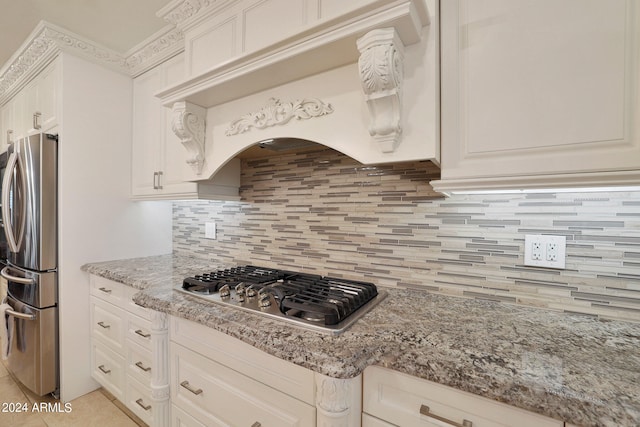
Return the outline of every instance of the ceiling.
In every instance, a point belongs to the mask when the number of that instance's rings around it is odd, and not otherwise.
[[[44,20],[91,40],[123,54],[168,24],[156,16],[156,12],[171,0],[0,0],[0,69],[26,39],[40,20]]]

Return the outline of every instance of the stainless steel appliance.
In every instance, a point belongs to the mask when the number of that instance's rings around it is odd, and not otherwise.
[[[291,271],[251,266],[241,266],[185,278],[182,285],[175,288],[180,291],[210,301],[293,323],[304,328],[337,335],[343,332],[386,296],[386,292],[378,290],[373,283],[342,279]]]
[[[7,311],[9,321],[15,322],[13,342],[8,360],[8,366],[18,380],[35,393],[41,395],[59,391],[58,361],[57,222],[57,136],[48,134],[38,134],[16,141],[9,147],[7,164],[2,183],[2,215],[8,250],[7,265],[0,272],[7,281],[8,294],[7,299],[11,309]]]

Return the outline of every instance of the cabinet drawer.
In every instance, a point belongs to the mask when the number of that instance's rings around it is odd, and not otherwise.
[[[122,401],[124,397],[125,374],[124,363],[124,358],[111,350],[101,343],[93,340],[91,347],[91,355],[92,377],[119,400]]]
[[[90,275],[90,285],[91,289],[90,291],[91,295],[118,306],[122,308],[122,303],[125,297],[125,285],[94,275]]]
[[[250,426],[258,422],[262,427],[307,426],[315,426],[316,411],[314,407],[289,396],[176,344],[171,343],[171,398],[174,403],[206,425],[217,425]]]
[[[127,339],[139,345],[148,350],[151,350],[151,325],[150,321],[141,318],[132,314],[127,315],[126,337]]]
[[[122,355],[124,350],[125,334],[125,328],[126,316],[124,311],[95,297],[90,298],[91,305],[90,309],[91,319],[91,325],[92,337],[102,340],[110,349]]]
[[[365,413],[363,413],[362,420],[362,427],[395,427],[395,425],[389,423],[369,415]]]
[[[180,344],[247,376],[274,388],[311,405],[315,405],[314,375],[312,371],[283,360],[262,351],[233,337],[194,322],[170,316],[170,336],[171,340]]]
[[[151,393],[150,389],[137,381],[129,377],[127,381],[125,400],[125,405],[137,416],[150,426],[154,425],[153,420]]]
[[[437,420],[432,416],[420,414],[428,410],[431,414],[462,424],[464,420],[469,420],[474,427],[507,427],[515,425],[522,427],[563,427],[562,422],[472,394],[387,369],[373,366],[366,369],[364,373],[363,396],[363,412],[396,425],[426,425],[439,427],[447,424]]]
[[[127,352],[126,363],[128,376],[134,378],[144,385],[148,387],[151,381],[152,365],[152,356],[151,351],[129,341],[127,343]]]
[[[175,405],[172,405],[171,410],[171,427],[208,427],[202,423],[198,421],[179,407]]]
[[[149,320],[151,319],[151,310],[147,308],[140,306],[133,302],[133,296],[139,292],[140,290],[129,286],[125,286],[125,304],[124,309],[144,319]]]

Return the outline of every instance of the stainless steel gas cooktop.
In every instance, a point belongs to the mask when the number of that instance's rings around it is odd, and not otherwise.
[[[182,286],[176,287],[177,290],[202,299],[290,322],[309,329],[339,335],[386,296],[386,292],[377,290],[376,286],[372,283],[328,277],[285,270],[265,268],[248,265],[193,276],[184,279]]]

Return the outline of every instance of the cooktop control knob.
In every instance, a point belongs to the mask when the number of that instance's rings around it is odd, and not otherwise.
[[[230,287],[226,284],[219,288],[219,294],[222,299],[226,299],[230,297]]]
[[[257,292],[253,285],[250,285],[250,286],[246,288],[245,293],[247,297],[255,297],[257,294]]]
[[[246,288],[244,282],[239,282],[235,287],[236,295],[245,295],[245,290]]]
[[[265,294],[260,294],[258,303],[259,307],[263,308],[267,308],[271,306],[271,302],[270,295],[267,293],[263,293]]]

